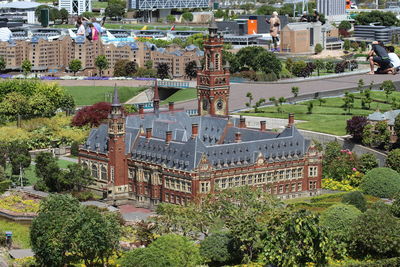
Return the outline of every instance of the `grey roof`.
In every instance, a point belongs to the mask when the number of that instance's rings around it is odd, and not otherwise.
[[[382,113],[378,111],[375,112],[369,115],[368,116],[368,120],[375,121],[383,121],[387,120],[388,121],[388,125],[394,125],[395,119],[400,113],[400,110],[392,110],[390,111],[389,111]]]
[[[113,95],[113,99],[112,106],[118,106],[122,105],[120,103],[118,92],[118,90],[116,86],[115,86]]]
[[[158,114],[148,112],[143,115],[134,114],[126,116],[126,133],[125,140],[126,148],[125,152],[137,161],[149,162],[171,168],[189,171],[196,169],[202,157],[206,157],[210,165],[217,169],[229,168],[234,165],[253,165],[259,156],[272,162],[288,160],[294,158],[301,158],[307,151],[309,144],[294,126],[285,129],[280,133],[259,131],[258,129],[238,128],[239,120],[234,118],[203,116],[191,117],[184,111],[163,111]],[[92,129],[84,148],[93,151],[107,153],[107,123],[96,129]],[[192,138],[192,124],[198,124],[198,137]],[[166,131],[172,131],[172,141],[167,145],[165,141]],[[147,128],[152,128],[152,137],[147,140],[144,134]],[[241,142],[235,142],[235,135],[239,131],[241,135]],[[230,119],[232,124],[228,123]]]

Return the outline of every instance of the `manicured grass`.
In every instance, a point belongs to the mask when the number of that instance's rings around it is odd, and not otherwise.
[[[185,89],[179,90],[175,93],[163,101],[162,102],[161,104],[166,104],[169,102],[178,102],[187,100],[196,99],[197,97],[197,89],[193,88],[187,88],[189,89]]]
[[[107,101],[107,102],[111,101],[113,90],[114,92],[114,87],[106,86],[65,86],[64,88],[72,95],[74,99],[77,106],[87,105],[91,105],[98,102]],[[119,94],[119,98],[122,103],[127,101],[141,92],[146,89],[143,87],[118,87]]]
[[[5,231],[11,231],[13,234],[12,239],[13,237],[13,245],[21,248],[29,248],[30,246],[30,239],[29,235],[30,231],[29,228],[29,224],[24,224],[0,218],[0,234],[4,234]]]
[[[107,8],[108,4],[108,2],[102,2],[96,1],[92,1],[92,8]]]
[[[69,166],[67,165],[71,165],[75,163],[70,161],[60,159],[59,158],[57,162],[59,167],[63,169],[65,169]]]
[[[262,113],[241,113],[244,115],[257,116],[262,117],[281,118],[286,119],[288,113],[294,113],[296,119],[306,121],[296,124],[298,128],[307,130],[320,132],[342,136],[346,134],[346,121],[353,116],[358,115],[366,116],[378,109],[383,112],[392,109],[390,104],[373,101],[370,110],[362,109],[361,103],[361,99],[355,99],[353,108],[350,115],[345,113],[344,109],[341,107],[344,103],[342,97],[337,97],[333,98],[326,98],[326,103],[324,103],[320,106],[318,100],[312,100],[295,104],[285,104],[280,108],[284,111],[280,113],[277,112],[277,107],[272,106],[261,108]],[[378,91],[374,91],[370,93],[373,100],[385,101],[386,99],[384,92]],[[307,104],[311,101],[315,104],[311,114],[307,114]],[[400,101],[400,92],[393,92],[389,98],[391,100],[394,96]],[[361,97],[358,93],[354,96]]]

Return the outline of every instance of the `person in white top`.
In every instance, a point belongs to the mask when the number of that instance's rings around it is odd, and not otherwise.
[[[85,36],[85,28],[82,22],[83,21],[78,20],[77,23],[78,29],[76,35]]]
[[[1,27],[0,30],[0,41],[5,42],[7,42],[11,40],[12,34],[12,33],[8,27]]]
[[[387,46],[386,49],[388,53],[389,61],[390,59],[390,64],[391,66],[382,72],[385,74],[391,73],[392,74],[397,74],[397,73],[400,69],[400,59],[396,53],[395,52],[395,48],[392,46]]]

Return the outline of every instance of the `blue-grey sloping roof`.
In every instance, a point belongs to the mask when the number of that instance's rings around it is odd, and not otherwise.
[[[89,136],[84,145],[84,149],[85,149],[96,152],[103,153],[107,153],[108,149],[107,145],[108,135],[108,125],[106,124],[102,124],[97,128],[93,128],[90,133]]]
[[[400,113],[400,110],[392,110],[390,111],[389,111],[382,113],[378,111],[377,111],[369,115],[368,116],[368,120],[375,121],[382,121],[386,120],[388,121],[388,125],[394,125],[395,119]]]

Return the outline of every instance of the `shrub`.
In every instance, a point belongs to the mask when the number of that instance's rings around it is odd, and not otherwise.
[[[295,61],[292,66],[291,71],[293,74],[294,75],[298,77],[302,77],[302,72],[306,67],[307,65],[305,61]]]
[[[0,181],[0,194],[4,193],[6,190],[10,188],[12,182],[10,181],[12,180],[3,180],[5,181]]]
[[[349,49],[350,51],[351,45],[351,44],[350,40],[346,39],[344,42],[344,47],[343,45],[344,50],[348,51]]]
[[[333,71],[335,67],[334,63],[332,61],[328,61],[327,63],[326,61],[325,67],[328,73],[329,71],[329,73],[333,72]]]
[[[78,111],[78,113],[73,117],[72,124],[74,126],[83,126],[88,125],[92,127],[94,127],[98,126],[106,119],[107,119],[109,114],[111,110],[111,104],[106,102],[101,102],[94,104],[95,105],[85,107]]]
[[[341,22],[338,27],[340,29],[346,30],[350,30],[352,27],[350,22],[345,20],[341,21]]]
[[[354,140],[358,142],[361,142],[365,125],[367,124],[367,118],[364,116],[353,116],[351,119],[347,120],[346,132],[349,134],[351,134]]]
[[[364,193],[374,196],[382,198],[390,198],[394,197],[396,193],[400,192],[400,174],[393,170],[389,168],[376,168],[367,172],[365,176],[360,185],[360,189],[364,191]]]
[[[397,193],[395,197],[395,199],[392,204],[390,208],[391,213],[395,216],[395,217],[400,218],[400,193]]]
[[[230,264],[233,260],[239,256],[238,253],[237,248],[235,248],[234,241],[232,237],[229,233],[217,233],[206,237],[200,244],[200,253],[202,257],[206,259],[206,261],[212,263],[212,266],[218,266]]]
[[[79,154],[79,146],[78,142],[74,141],[73,143],[72,141],[71,148],[71,155],[74,156],[78,156]]]
[[[367,203],[366,200],[361,192],[357,191],[353,191],[355,192],[351,192],[344,195],[342,199],[342,203],[343,203],[355,206],[357,208],[361,211],[363,212],[366,211],[367,207]]]
[[[34,186],[34,189],[38,191],[48,192],[49,190],[49,189],[44,181],[45,180],[39,179]]]
[[[376,156],[370,153],[365,153],[367,154],[363,154],[359,159],[360,166],[360,171],[363,173],[367,173],[368,171],[378,167],[378,162]]]
[[[285,66],[283,66],[281,71],[279,75],[281,79],[282,78],[289,78],[293,77],[293,76],[287,65]]]
[[[265,77],[265,80],[268,81],[277,81],[278,79],[275,73],[271,72],[273,73],[267,73]]]
[[[256,74],[256,81],[266,81],[267,77],[266,78],[267,74],[266,73],[261,71],[257,71]]]
[[[387,167],[388,167],[398,172],[400,171],[400,149],[395,149],[391,151],[388,154],[386,162]]]
[[[347,237],[353,222],[361,213],[357,208],[351,205],[341,204],[337,204],[330,207],[323,212],[320,217],[320,224],[330,230],[333,235],[337,237],[341,240],[345,239]]]
[[[322,180],[322,188],[325,189],[329,190],[346,191],[354,191],[355,189],[350,184],[348,180],[345,180],[341,182],[333,180],[334,179],[329,178],[325,178],[323,179]]]
[[[74,192],[73,195],[76,198],[80,201],[96,200],[96,194],[91,191],[83,191],[79,192]]]
[[[321,44],[319,43],[318,42],[315,46],[314,50],[316,55],[317,54],[318,54],[322,52],[323,50],[323,48]]]

